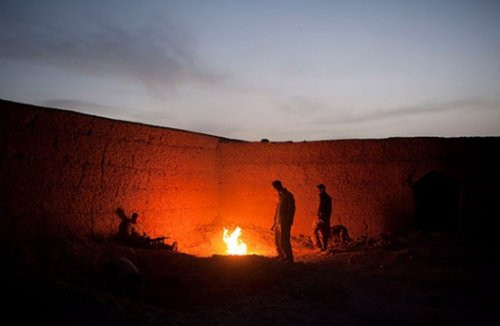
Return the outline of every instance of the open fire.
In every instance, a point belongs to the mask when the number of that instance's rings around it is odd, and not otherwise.
[[[226,244],[227,248],[226,253],[230,255],[244,255],[246,254],[247,246],[240,238],[242,232],[240,227],[236,227],[234,231],[230,234],[229,235],[229,230],[225,228],[223,228],[223,240]]]

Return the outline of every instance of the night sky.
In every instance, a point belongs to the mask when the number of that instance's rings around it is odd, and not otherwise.
[[[102,1],[1,0],[0,5],[0,98],[15,101],[65,109],[124,120],[184,129],[244,140],[305,140],[407,136],[500,136],[500,1],[468,0],[368,1],[272,1],[188,1]]]

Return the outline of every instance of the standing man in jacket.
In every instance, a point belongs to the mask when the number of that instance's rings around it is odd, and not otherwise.
[[[317,186],[319,194],[319,207],[318,207],[316,224],[314,229],[314,233],[316,241],[317,246],[323,251],[327,249],[328,240],[330,235],[330,221],[332,210],[332,199],[326,191],[326,188],[324,184],[320,184]],[[320,238],[320,232],[321,234],[321,241]]]
[[[292,262],[294,261],[290,238],[291,229],[295,212],[295,201],[292,193],[289,192],[282,184],[280,180],[276,180],[271,183],[278,193],[278,200],[275,213],[273,226],[270,230],[274,230],[276,248],[280,259],[285,261]]]

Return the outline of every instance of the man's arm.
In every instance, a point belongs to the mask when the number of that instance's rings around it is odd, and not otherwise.
[[[322,213],[323,205],[323,197],[320,193],[319,198],[319,203],[317,212],[317,216],[320,221],[321,219],[323,212]]]
[[[140,234],[136,227],[134,225],[130,225],[130,235],[133,236],[140,236]]]
[[[155,241],[158,240],[165,240],[171,238],[168,236],[159,236],[161,237],[152,238],[151,240]]]
[[[271,228],[271,231],[275,231],[274,230],[276,226],[276,222],[279,214],[279,203],[278,203],[275,210],[275,216],[274,214],[273,224]]]

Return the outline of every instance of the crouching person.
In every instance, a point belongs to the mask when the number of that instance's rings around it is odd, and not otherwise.
[[[122,220],[119,225],[117,238],[118,237],[119,241],[126,245],[142,248],[160,248],[167,249],[173,251],[177,251],[178,247],[176,240],[171,245],[163,243],[165,242],[163,241],[169,237],[162,237],[152,238],[148,236],[145,232],[139,232],[137,227],[138,213],[134,212],[130,219],[122,213],[122,215],[118,214]]]

